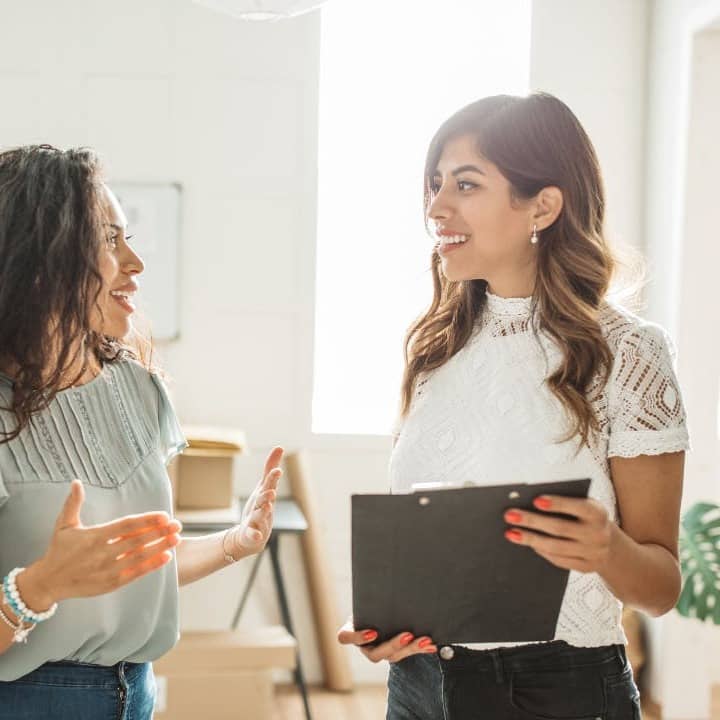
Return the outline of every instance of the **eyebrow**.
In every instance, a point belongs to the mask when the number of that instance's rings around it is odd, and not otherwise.
[[[116,224],[111,223],[107,223],[108,225],[109,226],[115,229],[120,232],[124,232],[125,230],[125,228]]]
[[[470,172],[475,172],[482,175],[487,175],[484,171],[477,166],[468,164],[457,167],[451,172],[452,176],[456,177],[463,172],[469,171]],[[434,176],[441,174],[436,170]]]

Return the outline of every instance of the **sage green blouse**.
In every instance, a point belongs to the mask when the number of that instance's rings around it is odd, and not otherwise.
[[[60,392],[46,410],[39,412],[15,440],[0,445],[0,579],[16,566],[26,567],[45,553],[58,514],[68,495],[70,482],[76,477],[83,481],[86,498],[80,514],[84,525],[104,523],[127,515],[161,510],[172,514],[172,497],[165,464],[187,445],[162,381],[132,359],[106,364],[100,374],[87,384]],[[38,625],[25,644],[14,644],[0,656],[0,681],[13,681],[49,661],[66,660],[110,666],[122,660],[137,662],[153,661],[168,651],[178,639],[178,584],[175,558],[162,568],[106,595],[61,601],[54,617]],[[10,378],[0,374],[0,425],[5,432],[14,426],[14,416],[7,410],[13,392]]]

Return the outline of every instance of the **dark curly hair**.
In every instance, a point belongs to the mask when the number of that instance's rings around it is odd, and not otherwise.
[[[145,353],[142,347],[133,348],[121,340],[98,334],[90,328],[90,319],[103,285],[99,267],[100,252],[106,242],[101,166],[96,152],[87,148],[60,150],[48,145],[30,145],[0,152],[0,369],[12,368],[13,396],[9,409],[18,421],[13,429],[0,435],[0,443],[8,442],[19,435],[34,413],[45,408],[60,391],[77,383],[94,359],[102,364],[116,361],[128,356],[138,358]]]

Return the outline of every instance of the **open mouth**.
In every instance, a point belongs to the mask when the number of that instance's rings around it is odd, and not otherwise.
[[[437,249],[440,254],[444,254],[455,251],[468,242],[470,236],[459,234],[453,235],[439,235],[438,240]]]
[[[110,294],[120,307],[127,313],[132,314],[136,309],[133,299],[135,293],[127,291],[110,291]]]

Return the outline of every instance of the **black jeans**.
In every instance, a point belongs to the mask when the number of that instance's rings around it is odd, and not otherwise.
[[[577,648],[559,641],[548,643],[480,651],[450,645],[438,655],[415,655],[390,666],[387,720],[641,720],[639,695],[622,645],[594,648]]]

